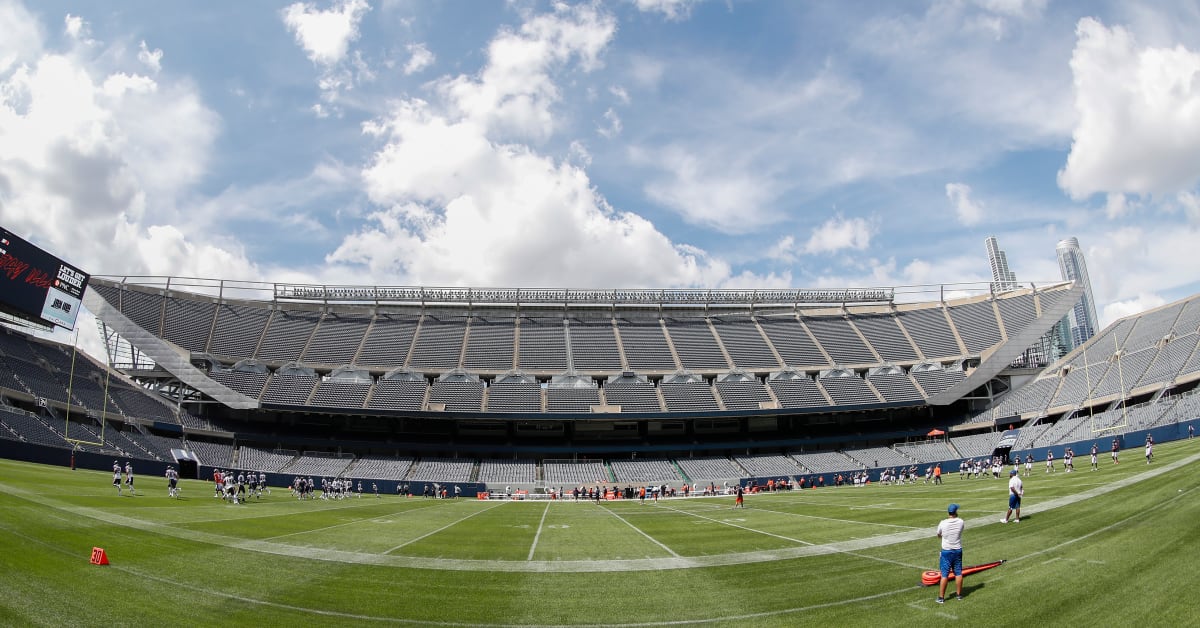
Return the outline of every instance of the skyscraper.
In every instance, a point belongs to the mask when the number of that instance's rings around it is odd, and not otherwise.
[[[1067,315],[1070,331],[1071,348],[1077,347],[1092,337],[1095,333],[1098,322],[1092,291],[1084,257],[1078,241],[1074,236],[1058,242],[1056,249],[1062,278],[1080,283],[1084,290],[1080,300]]]
[[[991,286],[992,292],[997,293],[1017,289],[1016,276],[1009,268],[1005,252],[999,248],[997,240],[994,236],[989,236],[985,241],[992,274],[992,281]]]
[[[1026,349],[1011,365],[1015,367],[1027,368],[1044,366],[1053,362],[1068,352],[1071,346],[1067,338],[1067,324],[1065,319],[1058,322],[1033,345]],[[999,293],[1019,288],[1014,271],[1010,270],[1005,252],[999,248],[997,239],[990,235],[985,242],[992,274],[991,289],[993,293]]]

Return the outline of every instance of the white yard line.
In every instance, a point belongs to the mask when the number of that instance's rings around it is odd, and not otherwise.
[[[539,522],[539,525],[531,546],[527,559],[527,561],[532,561],[544,524],[550,506],[550,502],[547,502],[542,516]]]
[[[667,546],[655,539],[645,532],[628,521],[606,506],[601,507],[619,520],[664,550],[677,559],[682,557]]]
[[[393,552],[406,546],[424,539],[445,530],[473,517],[488,511],[498,506],[503,505],[504,501],[470,514],[446,525],[398,545],[384,552],[385,556]]]

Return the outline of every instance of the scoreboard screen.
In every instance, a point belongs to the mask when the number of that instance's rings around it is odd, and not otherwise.
[[[28,242],[0,226],[0,311],[38,324],[73,329],[81,306],[81,300],[89,278],[87,274]]]

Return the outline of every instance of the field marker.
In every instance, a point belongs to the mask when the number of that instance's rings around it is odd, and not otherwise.
[[[550,507],[550,502],[547,502],[536,533],[531,546],[527,559],[527,561],[532,561],[536,547],[542,531],[544,523]]]

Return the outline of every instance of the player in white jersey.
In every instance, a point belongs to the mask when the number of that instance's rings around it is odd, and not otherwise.
[[[1050,473],[1054,472],[1054,458],[1053,451],[1048,449],[1047,451],[1046,466],[1046,473]]]
[[[258,479],[259,491],[260,493],[264,491],[270,496],[270,489],[267,483],[267,475],[263,472],[258,473]]]
[[[131,495],[135,495],[133,470],[131,462],[127,461],[125,465],[125,474],[126,476],[125,483],[129,488]]]
[[[113,467],[113,478],[112,483],[116,488],[120,497],[122,495],[121,476],[121,467],[118,461],[114,460]]]
[[[168,466],[165,475],[168,482],[168,495],[173,498],[178,497],[178,473],[172,466]]]
[[[1098,470],[1098,444],[1094,442],[1091,448],[1090,453],[1090,460],[1091,466],[1093,471]]]
[[[1073,472],[1073,462],[1074,452],[1070,447],[1066,447],[1064,455],[1064,467],[1066,472]]]
[[[1151,463],[1153,456],[1153,439],[1148,435],[1145,446],[1145,457],[1148,465]]]

